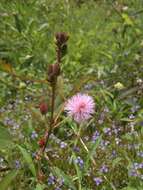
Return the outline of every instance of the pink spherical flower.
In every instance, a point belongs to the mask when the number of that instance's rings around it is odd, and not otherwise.
[[[79,123],[83,122],[87,120],[91,117],[94,112],[95,105],[94,101],[92,97],[86,94],[83,94],[79,93],[75,95],[68,100],[65,106],[65,110],[67,111],[68,116],[72,117],[75,121]]]

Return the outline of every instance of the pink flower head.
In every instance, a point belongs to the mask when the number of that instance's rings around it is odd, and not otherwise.
[[[68,116],[72,117],[76,122],[80,123],[89,119],[94,112],[94,109],[95,105],[94,101],[92,97],[86,94],[83,94],[79,93],[75,95],[68,100],[65,106],[65,110],[67,111]]]

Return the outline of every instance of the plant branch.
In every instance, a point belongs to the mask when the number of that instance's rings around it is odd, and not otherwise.
[[[47,85],[48,81],[45,79],[46,80],[34,79],[28,76],[27,77],[20,75],[22,76],[15,74],[17,73],[12,72],[2,71],[4,72],[10,75],[11,75],[11,76],[23,81],[28,81],[38,83],[43,83],[41,84],[46,83]]]
[[[51,110],[50,125],[48,129],[47,128],[45,135],[44,140],[45,138],[45,144],[42,148],[42,152],[44,152],[48,142],[50,134],[52,133],[54,122],[54,114],[55,100],[55,95],[56,87],[56,83],[55,81],[52,85],[52,91],[51,106]]]

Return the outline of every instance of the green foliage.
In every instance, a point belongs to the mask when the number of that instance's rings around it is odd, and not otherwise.
[[[70,189],[87,190],[135,190],[139,190],[143,189],[142,177],[143,177],[143,168],[141,168],[143,147],[142,143],[143,129],[143,99],[142,95],[143,87],[143,37],[142,33],[143,29],[143,1],[139,0],[87,0],[11,0],[0,0],[0,119],[0,190],[21,190],[25,189],[32,190],[54,190],[58,187],[64,190]],[[55,32],[65,31],[69,34],[68,47],[64,53],[61,66],[61,75],[58,79],[56,92],[55,109],[54,115],[55,119],[53,135],[49,140],[47,148],[40,161],[38,161],[36,156],[39,150],[39,142],[49,125],[49,121],[51,108],[51,89],[50,85],[47,81],[48,76],[47,71],[48,65],[56,62],[55,40],[54,38]],[[65,116],[63,112],[63,108],[65,100],[78,92],[87,93],[93,97],[95,101],[96,107],[95,113],[90,121],[82,126],[80,139],[77,134],[80,127],[75,122]],[[46,116],[41,115],[39,108],[39,103],[45,100],[48,105],[48,112]],[[104,165],[108,167],[108,172],[102,172],[101,169]],[[94,178],[99,178],[103,181],[98,185]],[[20,166],[15,165],[15,161],[20,161]],[[75,162],[79,158],[82,163]],[[61,180],[65,181],[61,186]],[[6,170],[10,168],[11,172]],[[53,181],[50,181],[50,175]],[[41,169],[39,173],[39,166]]]
[[[76,190],[76,188],[73,182],[73,179],[69,178],[71,177],[67,175],[61,170],[57,167],[53,167],[52,169],[53,173],[54,174],[58,177],[63,179],[65,183],[65,185],[66,185],[71,188],[71,189]]]
[[[8,130],[3,126],[2,125],[1,123],[0,125],[0,147],[1,149],[5,148],[12,147],[13,141],[12,143],[12,138]]]
[[[10,171],[0,182],[0,189],[3,190],[7,190],[9,186],[13,181],[16,177],[18,173],[18,171],[16,170],[12,170],[14,171]]]
[[[44,190],[45,189],[45,185],[39,184],[38,183],[35,189],[36,190]]]
[[[18,147],[20,150],[26,163],[27,163],[27,165],[34,177],[36,177],[36,170],[32,159],[30,154],[22,147],[19,145],[18,146]]]

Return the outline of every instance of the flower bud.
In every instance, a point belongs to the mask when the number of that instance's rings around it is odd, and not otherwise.
[[[49,65],[48,70],[48,80],[49,82],[53,82],[60,74],[60,65],[56,63],[56,64]]]
[[[46,103],[44,102],[42,102],[42,104],[41,102],[39,106],[41,114],[44,115],[48,112],[48,107]]]
[[[62,32],[57,33],[55,34],[56,40],[56,44],[57,46],[61,46],[65,44],[67,41],[69,37],[67,34],[68,33]]]
[[[44,138],[41,138],[38,142],[39,146],[42,148],[45,144],[46,143]]]
[[[122,83],[118,82],[113,86],[118,90],[120,90],[124,89],[124,85]]]

